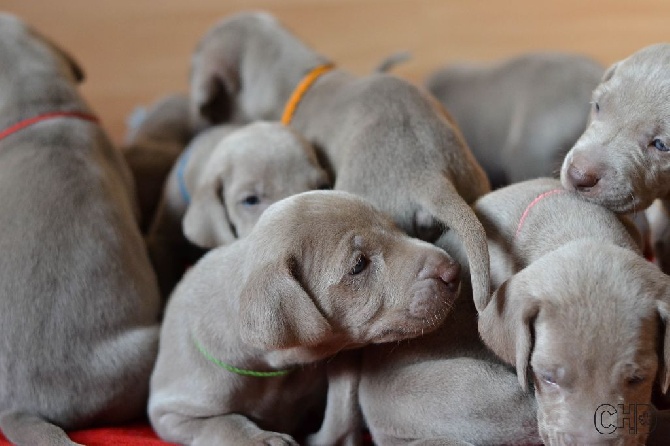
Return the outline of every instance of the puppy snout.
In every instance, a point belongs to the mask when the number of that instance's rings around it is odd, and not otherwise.
[[[579,168],[572,164],[568,167],[567,175],[570,183],[577,191],[588,191],[597,185],[600,180],[600,175],[596,172],[583,168]]]
[[[440,313],[444,314],[453,304],[458,295],[461,268],[457,262],[443,260],[438,262],[430,262],[418,273],[418,287],[410,306],[410,314],[415,317],[424,318],[430,318]]]

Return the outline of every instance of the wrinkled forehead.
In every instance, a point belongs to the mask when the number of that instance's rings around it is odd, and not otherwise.
[[[607,368],[619,363],[636,364],[657,356],[656,346],[659,327],[657,315],[653,306],[647,299],[640,299],[639,306],[635,308],[612,299],[607,306],[565,306],[549,305],[541,309],[535,324],[536,359],[560,364],[581,365],[590,369]]]
[[[311,191],[295,195],[279,201],[270,206],[263,214],[256,227],[261,231],[270,227],[278,228],[288,239],[299,240],[339,240],[351,233],[359,235],[364,238],[399,232],[389,217],[376,210],[364,200],[347,193],[336,191]]]

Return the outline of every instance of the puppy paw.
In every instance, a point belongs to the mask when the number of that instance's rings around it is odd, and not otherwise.
[[[274,432],[262,432],[262,433],[254,437],[252,444],[259,446],[299,446],[299,443],[294,440],[290,435]]]

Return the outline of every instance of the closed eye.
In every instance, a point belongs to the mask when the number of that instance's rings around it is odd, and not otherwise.
[[[633,386],[641,383],[645,381],[646,378],[643,376],[636,375],[626,379],[626,383],[629,385]]]

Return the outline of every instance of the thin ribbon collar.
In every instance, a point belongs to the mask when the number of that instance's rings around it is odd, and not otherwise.
[[[193,341],[195,346],[206,359],[216,365],[228,371],[242,376],[266,378],[278,377],[287,375],[293,371],[292,369],[280,370],[268,372],[262,372],[244,369],[239,368],[225,363],[215,358],[193,337]]]
[[[191,196],[189,192],[186,184],[185,175],[185,170],[187,166],[188,162],[193,150],[194,145],[192,145],[183,153],[178,162],[176,171],[178,187],[184,201],[186,205],[190,204],[191,200]]]
[[[8,127],[0,132],[0,140],[1,140],[25,128],[37,123],[48,120],[62,117],[79,119],[95,123],[100,123],[97,117],[91,114],[82,112],[75,112],[59,111],[57,112],[50,112],[28,118]]]
[[[300,102],[305,94],[318,78],[324,74],[330,71],[334,68],[334,64],[330,63],[326,63],[316,67],[306,74],[294,90],[285,106],[282,116],[281,121],[282,124],[289,125]]]
[[[525,221],[532,208],[545,198],[554,194],[566,192],[566,190],[562,189],[554,189],[543,193],[539,195],[527,206],[522,215],[519,221],[515,235],[515,237],[518,237],[521,231]]]

